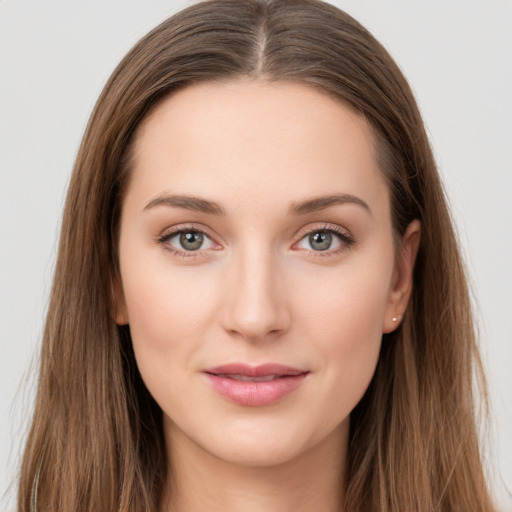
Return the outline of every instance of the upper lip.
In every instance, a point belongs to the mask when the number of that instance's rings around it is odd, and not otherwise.
[[[204,369],[203,372],[216,375],[235,374],[251,377],[263,377],[272,375],[287,376],[293,376],[307,373],[309,371],[280,364],[271,363],[254,366],[241,363],[231,363],[229,364]]]

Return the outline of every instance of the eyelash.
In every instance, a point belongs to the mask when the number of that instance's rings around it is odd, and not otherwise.
[[[318,251],[310,250],[306,250],[315,257],[328,257],[338,255],[343,251],[350,248],[354,245],[355,241],[353,237],[348,231],[344,231],[335,225],[325,224],[322,226],[316,226],[303,232],[298,241],[292,245],[295,246],[311,234],[320,232],[333,234],[340,239],[340,247],[333,250]],[[176,256],[186,258],[194,258],[201,255],[207,250],[187,251],[177,249],[167,243],[172,238],[177,235],[182,233],[193,232],[201,234],[209,238],[213,243],[217,243],[212,236],[203,228],[199,228],[192,225],[186,226],[178,226],[167,231],[158,237],[156,241],[163,246],[164,249]]]

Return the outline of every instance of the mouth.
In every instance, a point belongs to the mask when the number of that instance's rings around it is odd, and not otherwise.
[[[276,364],[268,364],[257,366],[251,366],[237,363],[202,370],[214,390],[224,398],[236,404],[250,406],[264,406],[277,402],[301,386],[305,378],[310,372],[302,369]]]
[[[284,378],[291,377],[288,375],[271,375],[259,377],[253,377],[245,375],[239,374],[211,374],[217,376],[231,379],[240,381],[253,382],[265,382],[273,380],[280,378]]]

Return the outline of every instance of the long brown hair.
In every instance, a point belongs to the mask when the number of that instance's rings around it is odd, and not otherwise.
[[[476,345],[467,284],[442,187],[418,108],[405,78],[384,48],[359,23],[334,6],[315,0],[214,0],[195,4],[167,20],[142,39],[121,62],[105,86],[93,112],[76,159],[64,213],[58,258],[44,335],[35,412],[22,464],[19,492],[19,512],[69,512],[156,511],[168,475],[160,410],[146,389],[135,365],[128,328],[115,325],[112,285],[117,272],[116,241],[120,207],[130,170],[130,141],[142,118],[157,102],[174,91],[198,82],[235,80],[240,77],[305,83],[356,108],[372,126],[379,163],[391,189],[393,224],[397,238],[413,218],[422,221],[422,238],[414,274],[414,293],[400,328],[384,337],[376,373],[364,397],[352,413],[344,509],[348,511],[494,511],[484,478],[475,423],[474,373],[483,381]]]

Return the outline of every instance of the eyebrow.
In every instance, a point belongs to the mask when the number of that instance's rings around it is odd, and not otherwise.
[[[353,204],[360,206],[366,210],[372,215],[371,209],[365,201],[356,196],[349,194],[334,194],[332,195],[316,197],[302,202],[292,204],[289,209],[288,214],[291,215],[302,215],[323,210],[328,208],[334,205]]]
[[[161,195],[150,201],[143,210],[148,210],[160,206],[175,207],[207,214],[218,215],[226,215],[226,211],[217,203],[209,200],[192,196],[174,195]],[[334,195],[322,196],[296,203],[292,203],[288,211],[288,215],[293,215],[298,216],[323,210],[335,205],[354,204],[360,206],[372,214],[371,210],[367,203],[358,197],[350,194],[332,194]]]
[[[148,210],[158,206],[167,206],[181,208],[188,210],[195,211],[207,214],[220,215],[225,215],[226,213],[224,209],[218,204],[212,201],[191,196],[173,195],[161,195],[152,200],[145,206],[144,210]]]

